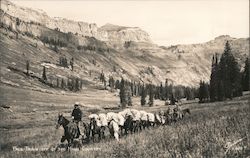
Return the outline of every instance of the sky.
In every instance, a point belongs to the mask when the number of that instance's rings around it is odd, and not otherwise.
[[[164,0],[153,1],[149,0],[110,0],[112,1],[104,0],[10,0],[15,3],[22,6],[44,10],[50,17],[62,17],[78,21],[82,21],[90,23],[96,23],[99,27],[107,23],[109,23],[124,26],[139,27],[148,33],[154,43],[167,46],[171,45],[180,44],[201,43],[211,40],[220,35],[229,35],[238,38],[244,38],[249,37],[249,0]]]

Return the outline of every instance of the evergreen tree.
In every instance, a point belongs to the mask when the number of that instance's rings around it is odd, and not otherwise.
[[[171,93],[170,104],[171,105],[175,105],[176,100],[173,93]]]
[[[213,55],[212,62],[212,67],[210,79],[210,86],[209,91],[210,97],[210,101],[213,101],[211,102],[218,100],[218,82],[219,80],[217,74],[218,76],[218,64],[217,55],[216,53],[214,57]]]
[[[169,87],[168,84],[168,79],[166,79],[165,83],[165,87],[164,94],[165,92],[164,96],[165,100],[168,100],[170,97],[170,90],[171,90],[173,89],[169,89],[173,87]]]
[[[42,78],[44,82],[47,81],[46,70],[45,66],[43,66],[43,69]]]
[[[240,82],[240,70],[236,61],[233,55],[232,54],[230,45],[228,41],[227,41],[225,45],[224,53],[222,55],[219,65],[219,74],[220,79],[223,83],[225,90],[225,98],[230,98],[241,95],[242,94],[242,90]]]
[[[74,58],[72,56],[72,59],[70,61],[71,70],[73,71],[74,67]]]
[[[163,87],[162,82],[161,82],[159,90],[160,92],[159,91],[160,98],[161,100],[165,100],[165,92]]]
[[[127,87],[126,89],[127,91],[126,95],[127,97],[127,102],[128,106],[132,106],[132,94],[131,89]]]
[[[143,83],[141,90],[141,106],[145,106],[146,102],[146,91]]]
[[[167,99],[173,99],[172,98],[173,95],[174,97],[173,90],[173,85],[171,84],[168,86],[167,87],[166,91],[167,89],[166,94]],[[170,97],[171,95],[171,98]]]
[[[120,89],[120,81],[118,80],[116,80],[115,85],[115,89]]]
[[[80,89],[82,89],[83,84],[83,80],[81,78],[80,83]]]
[[[30,63],[28,59],[26,62],[26,75],[29,76]]]
[[[200,81],[199,92],[199,101],[200,103],[204,103],[204,102],[208,101],[209,97],[209,85],[204,82],[205,81]]]
[[[56,83],[56,87],[59,88],[59,78],[57,78]]]
[[[75,80],[75,88],[74,86],[75,91],[79,91],[80,90],[79,85],[79,79],[77,77]]]
[[[250,63],[248,57],[245,62],[245,65],[244,70],[242,76],[242,89],[245,91],[249,91],[250,89],[249,90],[250,85],[250,81],[249,74],[250,73],[249,64]]]
[[[109,87],[112,89],[114,89],[115,85],[115,82],[113,77],[111,75],[109,78]]]
[[[225,90],[224,86],[223,81],[220,80],[218,84],[218,101],[223,101],[225,98]]]
[[[57,54],[59,50],[57,46],[58,45],[54,45],[53,51],[54,50]]]
[[[62,77],[61,84],[61,88],[64,89],[65,87],[65,83],[63,78]]]
[[[150,107],[153,106],[154,102],[154,91],[153,86],[151,83],[149,86],[149,105]]]
[[[125,89],[125,82],[123,78],[121,79],[120,88],[120,102],[122,107],[126,107],[126,103],[127,104],[126,102]]]
[[[105,77],[103,70],[102,71],[100,75],[100,80],[103,84],[104,83]]]
[[[106,91],[107,87],[106,82],[107,82],[105,78],[104,78],[103,82],[104,84],[104,88]]]

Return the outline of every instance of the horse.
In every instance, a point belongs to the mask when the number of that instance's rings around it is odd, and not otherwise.
[[[147,113],[148,112],[144,111],[141,110],[140,112],[141,116],[141,120],[140,125],[141,127],[139,128],[144,129],[147,127],[148,129],[149,125],[148,127],[148,120]]]
[[[82,122],[83,126],[82,125],[83,129],[81,129],[82,137],[83,135],[82,139],[82,143],[89,143],[90,141],[90,136],[91,132],[90,127],[90,123],[84,122]]]
[[[75,139],[76,141],[77,137],[78,139],[80,135],[77,124],[73,122],[71,122],[64,117],[63,114],[59,114],[58,117],[58,119],[56,127],[57,129],[61,126],[62,126],[64,130],[64,134],[61,139],[61,143],[63,143],[66,139],[68,143],[66,149],[67,150],[69,150]],[[78,146],[79,150],[81,149],[82,145],[81,140],[79,144],[78,142]]]
[[[132,116],[133,120],[133,132],[136,133],[134,132],[138,132],[141,130],[140,126],[141,128],[140,123],[141,119],[141,115],[139,111],[135,109],[131,109]]]
[[[155,118],[155,124],[159,126],[160,125],[162,124],[160,114],[158,113],[156,113],[154,114]]]
[[[131,115],[126,115],[125,118],[125,120],[123,128],[125,131],[125,135],[129,134],[128,133],[129,130],[131,134],[132,132],[133,134],[133,119]]]
[[[99,126],[98,120],[97,120],[93,118],[90,119],[90,125],[89,123],[90,129],[90,137],[91,137],[93,142],[95,142],[95,135],[98,135],[98,141],[99,141],[105,137],[104,131],[105,133],[105,128],[103,128],[100,124]]]
[[[167,109],[164,113],[165,119],[166,117],[165,125],[170,125],[173,119],[173,115],[170,111],[170,109]]]
[[[134,114],[132,114],[130,109],[124,109],[124,110],[118,113],[119,118],[123,118],[124,123],[122,124],[124,125],[120,126],[121,130],[121,134],[123,134],[123,132],[126,136],[130,130],[131,134],[133,131],[133,119],[132,115]]]
[[[112,119],[108,124],[109,129],[110,133],[110,135],[116,139],[118,142],[119,140],[119,126],[117,121],[116,123],[116,121]]]
[[[149,127],[154,127],[155,125],[155,115],[152,113],[147,113],[148,124],[147,122],[148,126]]]
[[[190,116],[191,112],[189,108],[187,108],[180,111],[182,112],[179,114],[182,116],[180,116],[182,120],[186,115],[187,114],[189,114]]]

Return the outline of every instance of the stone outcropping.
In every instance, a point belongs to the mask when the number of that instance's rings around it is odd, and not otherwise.
[[[71,33],[80,35],[84,36],[95,37],[95,38],[103,41],[121,43],[123,44],[125,41],[146,42],[151,42],[149,35],[144,31],[139,28],[135,27],[125,27],[108,24],[98,28],[96,24],[94,23],[79,22],[66,19],[62,18],[52,18],[47,15],[44,11],[31,9],[30,8],[22,7],[16,5],[9,1],[5,0],[1,0],[1,18],[3,23],[11,27],[16,30],[34,33],[35,35],[39,35],[39,30],[33,30],[34,26],[31,25],[41,25],[54,30],[58,30],[65,33],[71,32]],[[8,17],[8,14],[10,17],[14,17],[21,21],[20,25],[17,26],[18,23]]]

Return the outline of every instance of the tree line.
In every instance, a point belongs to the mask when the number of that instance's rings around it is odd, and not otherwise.
[[[224,51],[222,55],[221,56],[220,61],[218,58],[218,54],[213,55],[212,62],[211,70],[210,83],[206,83],[203,81],[200,82],[199,93],[199,98],[200,102],[207,102],[222,101],[227,99],[231,99],[234,97],[241,96],[243,91],[249,91],[249,59],[247,58],[245,62],[245,66],[243,71],[241,72],[240,73],[240,68],[237,62],[232,53],[231,47],[228,41],[227,41],[225,45]]]
[[[154,100],[156,99],[164,101],[169,100],[171,101],[171,104],[173,104],[178,100],[182,98],[186,98],[187,100],[191,100],[197,98],[198,94],[197,88],[188,87],[182,86],[174,86],[173,84],[169,84],[168,78],[167,80],[166,78],[165,84],[160,83],[160,85],[155,85],[151,83],[146,83],[126,80],[123,78],[115,80],[112,76],[109,76],[107,80],[103,71],[100,74],[99,78],[100,80],[103,84],[106,90],[108,85],[109,86],[111,90],[111,91],[115,89],[119,89],[120,104],[122,107],[131,106],[132,106],[132,97],[140,97],[141,99],[141,106],[145,106],[147,103],[150,107],[154,105]],[[147,96],[149,96],[149,100],[147,102],[146,99]]]

